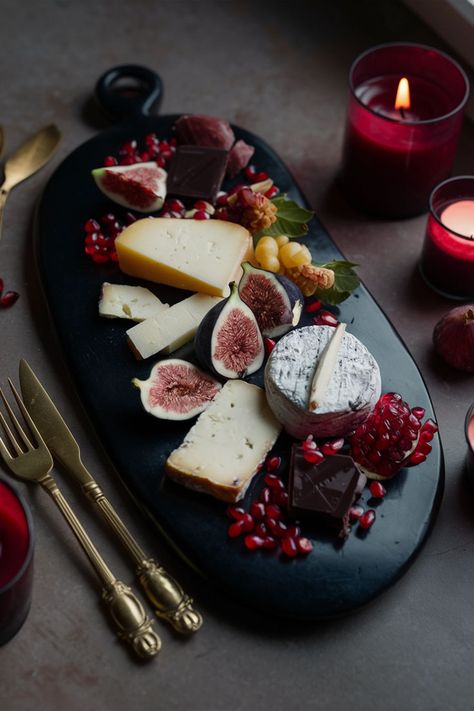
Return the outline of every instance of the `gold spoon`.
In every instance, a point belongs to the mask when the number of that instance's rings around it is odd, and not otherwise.
[[[55,152],[61,137],[60,130],[52,124],[44,128],[28,139],[14,152],[6,162],[4,171],[5,179],[0,188],[0,240],[1,233],[3,213],[7,197],[11,189],[36,172],[45,165]],[[3,131],[0,127],[0,155],[3,145]]]
[[[3,151],[4,139],[4,131],[2,126],[0,126],[0,158],[1,156]]]

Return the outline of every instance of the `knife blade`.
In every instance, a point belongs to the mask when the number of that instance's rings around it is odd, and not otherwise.
[[[46,391],[27,362],[22,358],[19,368],[19,376],[22,395],[26,407],[34,422],[55,460],[79,481],[83,492],[95,506],[127,551],[135,564],[137,577],[145,593],[154,607],[156,615],[170,623],[179,633],[188,634],[196,631],[202,626],[202,617],[193,607],[193,601],[183,590],[179,584],[163,567],[147,556],[128,530],[98,484],[82,462],[78,443]]]

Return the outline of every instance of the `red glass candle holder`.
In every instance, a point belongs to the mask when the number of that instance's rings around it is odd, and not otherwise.
[[[341,175],[342,185],[349,199],[358,209],[380,217],[391,218],[409,217],[427,211],[430,193],[435,186],[450,175],[463,119],[464,108],[469,94],[469,84],[465,73],[457,63],[444,53],[423,45],[398,43],[378,46],[367,51],[356,59],[350,70],[350,94]],[[409,80],[411,108],[395,110],[395,100],[399,81],[403,76]]]
[[[24,622],[30,609],[33,573],[33,561],[34,537],[32,517],[27,504],[17,490],[4,480],[0,478],[0,644],[3,644],[16,634]]]
[[[425,280],[432,288],[448,298],[467,300],[474,298],[474,176],[460,176],[446,180],[434,189],[430,198],[430,211],[420,263],[420,270]]]

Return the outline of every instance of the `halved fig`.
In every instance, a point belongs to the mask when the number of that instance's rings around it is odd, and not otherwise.
[[[304,298],[298,286],[285,277],[254,267],[246,261],[242,266],[244,272],[239,284],[239,294],[243,302],[248,305],[254,314],[261,332],[265,336],[273,338],[283,335],[299,322],[301,315]]]
[[[235,281],[231,286],[231,293],[229,297],[212,308],[203,319],[197,331],[195,339],[195,350],[199,360],[202,365],[218,375],[232,379],[243,377],[252,373],[259,369],[263,362],[265,350],[262,337],[255,316],[249,307],[240,299],[237,285]]]
[[[162,419],[177,420],[189,419],[199,414],[206,409],[222,386],[218,381],[189,362],[179,359],[168,359],[160,361],[152,368],[149,378],[144,381],[134,378],[131,382],[141,390],[141,399],[144,409],[154,416]]]
[[[152,161],[123,166],[116,166],[99,168],[92,171],[92,175],[99,189],[111,200],[127,208],[146,213],[155,212],[162,207],[166,193],[167,172]]]

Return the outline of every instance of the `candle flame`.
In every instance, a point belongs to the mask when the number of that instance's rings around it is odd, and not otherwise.
[[[410,109],[411,102],[410,101],[410,92],[409,83],[407,78],[404,77],[400,79],[397,91],[395,103],[395,110]]]

